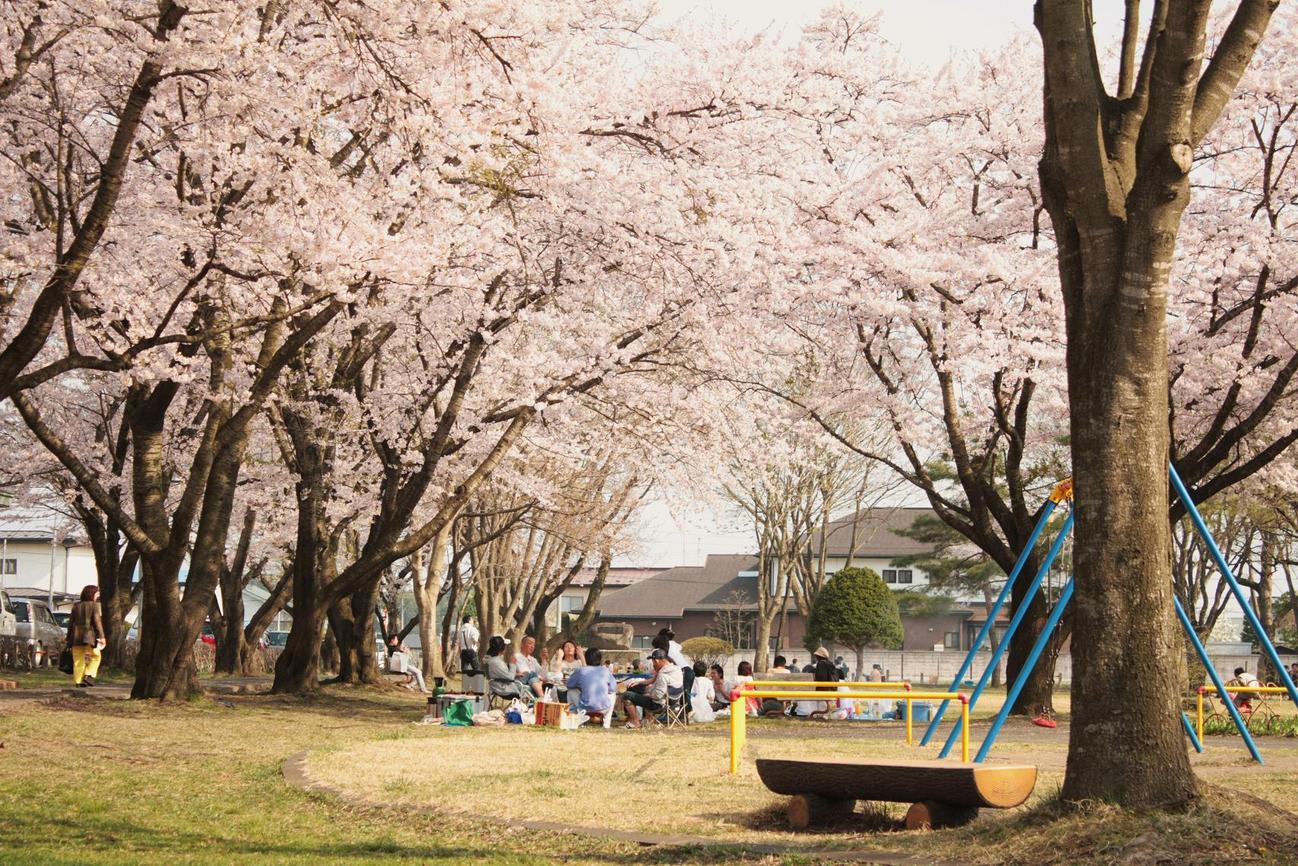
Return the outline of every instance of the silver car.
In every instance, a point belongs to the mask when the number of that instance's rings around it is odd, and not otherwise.
[[[49,665],[55,664],[65,642],[66,631],[57,624],[46,601],[32,598],[11,598],[11,604],[16,619],[15,634],[20,640],[25,639],[34,652],[41,652],[43,656],[43,663]]]
[[[0,591],[0,637],[8,636],[13,637],[16,633],[16,619],[13,611],[12,604],[7,593]]]

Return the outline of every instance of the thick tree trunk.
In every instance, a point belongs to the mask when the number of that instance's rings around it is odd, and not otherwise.
[[[1174,611],[1169,514],[1169,395],[1167,295],[1181,216],[1187,204],[1194,151],[1219,117],[1245,70],[1277,4],[1263,0],[1240,0],[1208,63],[1204,62],[1210,4],[1206,2],[1158,3],[1148,26],[1129,3],[1117,95],[1110,95],[1098,64],[1090,4],[1061,0],[1038,0],[1035,11],[1043,46],[1045,147],[1039,170],[1043,199],[1054,229],[1064,307],[1075,515],[1073,631],[1074,688],[1064,799],[1108,801],[1137,808],[1181,808],[1199,799],[1183,736],[1177,684],[1182,665]],[[1137,67],[1134,55],[1144,29],[1145,57]]]
[[[1180,644],[1175,631],[1168,520],[1166,344],[1161,305],[1144,316],[1143,326],[1069,338],[1070,403],[1077,517],[1075,563],[1073,719],[1064,796],[1068,799],[1108,798],[1127,803],[1180,806],[1198,796],[1178,717],[1180,708],[1177,690]]]
[[[378,678],[375,633],[375,613],[380,575],[376,575],[371,584],[329,607],[328,620],[337,643],[339,662],[337,681],[341,683],[375,683]]]
[[[301,476],[296,484],[298,500],[298,519],[291,576],[293,619],[289,635],[276,663],[272,694],[300,694],[316,690],[319,686],[319,675],[322,665],[321,643],[324,617],[320,602],[322,576],[332,555],[324,522],[322,496],[322,475],[300,463]]]
[[[214,670],[216,674],[235,674],[239,672],[241,659],[245,651],[244,628],[245,611],[240,587],[230,594],[223,585],[223,595],[224,613],[222,617],[221,627],[217,636]]]

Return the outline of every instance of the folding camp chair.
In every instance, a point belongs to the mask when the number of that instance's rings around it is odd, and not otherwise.
[[[683,726],[689,726],[689,692],[683,687],[676,688],[668,687],[662,720],[666,727]]]

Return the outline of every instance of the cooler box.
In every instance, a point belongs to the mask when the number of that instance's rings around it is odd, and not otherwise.
[[[913,721],[928,722],[931,718],[932,709],[930,703],[923,701],[912,701],[910,705],[913,713]],[[897,701],[896,706],[896,719],[905,721],[906,716],[906,701]]]
[[[450,704],[460,701],[467,700],[472,702],[472,710],[474,714],[488,710],[486,695],[447,693],[436,697],[438,717],[445,717],[446,709]]]

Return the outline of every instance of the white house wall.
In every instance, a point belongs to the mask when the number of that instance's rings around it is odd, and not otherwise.
[[[867,567],[882,575],[884,569],[894,568],[891,558],[865,557],[853,557],[852,563],[853,567]],[[929,585],[929,575],[922,570],[913,566],[905,566],[913,572],[913,582],[909,584],[889,584],[890,588],[898,590],[923,588]],[[826,569],[827,573],[835,572],[845,567],[847,561],[845,557],[826,557]]]
[[[4,573],[2,577],[4,587],[51,588],[51,548],[49,544],[9,541],[4,554],[4,558],[16,560],[16,573]],[[79,594],[85,585],[97,583],[93,552],[87,545],[68,548],[58,545],[54,549],[52,590],[57,593]]]

